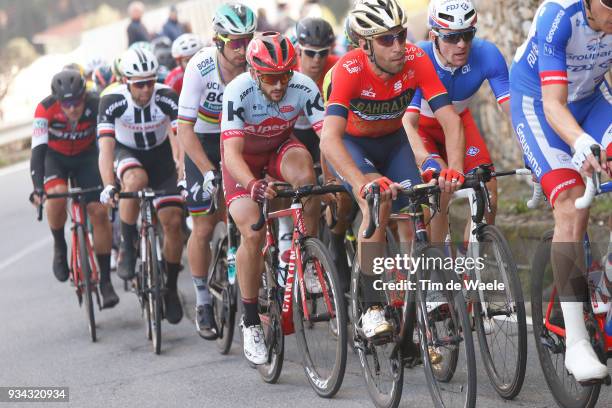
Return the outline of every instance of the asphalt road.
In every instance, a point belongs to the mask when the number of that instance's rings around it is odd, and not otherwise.
[[[175,327],[164,322],[162,354],[155,356],[145,336],[144,324],[135,294],[123,292],[118,278],[113,278],[122,301],[115,309],[96,313],[99,341],[93,345],[89,339],[84,311],[79,308],[73,290],[68,283],[61,284],[55,280],[50,268],[52,253],[51,238],[46,224],[36,222],[34,209],[25,201],[31,189],[27,166],[22,165],[0,171],[0,190],[4,198],[0,211],[1,238],[0,253],[0,386],[69,386],[70,402],[50,406],[101,407],[247,407],[372,407],[356,356],[349,352],[347,371],[342,388],[335,398],[326,400],[317,397],[308,384],[301,367],[293,337],[286,338],[286,359],[279,383],[275,385],[264,384],[255,370],[249,368],[242,355],[240,339],[236,339],[229,356],[220,356],[215,345],[196,336],[192,320],[195,297],[188,272],[181,273],[179,286],[188,316]],[[489,384],[478,354],[478,407],[556,407],[542,376],[530,332],[527,375],[521,394],[513,401],[507,402],[498,398]],[[432,405],[424,380],[422,367],[406,370],[402,407],[428,407]],[[612,397],[608,388],[603,387],[598,406],[612,406]],[[18,407],[46,405],[19,403]],[[0,408],[11,404],[0,402]]]

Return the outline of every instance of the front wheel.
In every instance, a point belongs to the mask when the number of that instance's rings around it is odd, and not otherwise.
[[[147,251],[150,256],[147,261],[148,265],[148,279],[150,286],[148,289],[148,304],[150,309],[149,314],[152,337],[153,347],[155,354],[160,354],[162,341],[161,336],[162,304],[163,304],[162,291],[162,281],[163,277],[158,260],[156,235],[152,227],[147,231]]]
[[[94,289],[91,279],[91,267],[89,261],[89,254],[87,248],[87,244],[83,226],[79,226],[77,229],[78,245],[78,254],[81,277],[80,275],[81,281],[77,284],[81,285],[81,288],[84,293],[84,298],[85,310],[88,321],[88,326],[92,342],[96,342],[97,337],[93,302],[93,298],[92,294]]]

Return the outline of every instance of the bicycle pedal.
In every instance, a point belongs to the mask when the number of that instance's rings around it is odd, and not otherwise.
[[[581,386],[585,387],[603,384],[607,386],[611,385],[612,381],[612,380],[609,374],[605,378],[601,379],[594,379],[586,381],[578,381],[578,382]]]

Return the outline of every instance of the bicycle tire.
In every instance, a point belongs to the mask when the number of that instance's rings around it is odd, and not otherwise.
[[[505,304],[503,307],[510,316],[506,315],[506,319],[498,326],[499,319],[488,319],[488,325],[500,328],[504,326],[516,328],[516,334],[508,337],[517,337],[516,357],[512,357],[506,354],[500,355],[501,348],[493,351],[494,345],[491,341],[497,342],[499,331],[493,331],[487,334],[484,325],[485,314],[476,292],[473,298],[474,318],[482,359],[489,378],[497,393],[504,399],[512,399],[520,393],[524,381],[527,361],[527,331],[524,298],[516,264],[508,243],[499,228],[493,225],[485,225],[480,233],[480,241],[486,245],[492,245],[496,255],[494,264],[500,266],[498,270],[502,276],[495,276],[494,279],[507,284]],[[501,369],[507,367],[510,360],[515,362],[513,373],[508,372],[506,377]],[[495,364],[495,356],[497,356],[502,360]]]
[[[262,276],[262,284],[259,301],[260,315],[262,318],[262,326],[264,333],[265,344],[268,348],[268,362],[257,366],[258,371],[264,382],[273,384],[277,382],[280,376],[282,370],[284,358],[284,336],[281,325],[281,315],[283,295],[283,288],[278,284],[276,266],[277,258],[269,248],[264,255],[264,276]]]
[[[531,278],[532,292],[531,296],[533,331],[536,349],[544,377],[552,395],[559,407],[566,408],[575,408],[594,407],[599,397],[601,385],[599,384],[584,387],[575,381],[572,376],[568,375],[565,368],[563,355],[565,350],[564,340],[548,330],[544,325],[544,310],[545,305],[543,301],[544,280],[551,277],[552,272],[550,259],[552,239],[552,230],[544,235],[537,248],[533,260]],[[576,389],[576,395],[569,394],[570,389]],[[559,369],[563,374],[563,378],[559,378]],[[555,352],[555,347],[561,347],[560,351]],[[558,296],[554,301],[558,304]]]
[[[386,343],[378,347],[360,336],[358,327],[361,316],[365,311],[361,301],[360,277],[361,273],[357,260],[353,265],[351,276],[351,305],[352,335],[355,339],[355,346],[366,383],[368,394],[377,408],[396,408],[399,404],[402,395],[404,371],[401,347],[395,347],[394,343]],[[390,348],[394,354],[389,353],[384,359],[389,362],[388,379],[384,388],[381,374],[379,354],[384,355]],[[368,356],[372,356],[372,363],[369,362]]]
[[[417,281],[416,290],[417,312],[417,324],[424,371],[428,388],[435,407],[459,406],[472,408],[476,406],[477,379],[474,346],[467,308],[462,291],[448,291],[446,284],[454,278],[442,268],[435,270],[444,288],[438,292],[447,300],[435,303],[442,303],[428,311],[427,306],[427,292],[420,283],[425,277],[429,279],[432,271],[427,270],[424,274],[423,268],[418,268],[415,273]],[[457,372],[453,370],[454,377],[467,382],[455,388],[453,383],[445,381],[440,381],[434,373],[436,363],[432,364],[430,350],[435,349],[441,356],[446,348],[451,349],[464,350],[464,364],[466,371],[457,376]],[[433,259],[439,259],[444,260],[445,256],[443,252],[437,248],[427,246],[418,252],[418,256],[426,260]],[[437,335],[441,328],[435,324],[440,322],[449,331],[448,335],[431,340],[432,335]],[[449,394],[448,400],[443,399],[441,392],[448,390]],[[465,398],[460,399],[457,392],[465,390]],[[455,353],[451,352],[451,360]],[[455,369],[458,364],[454,363]]]
[[[302,357],[302,363],[307,379],[317,394],[324,398],[331,398],[337,393],[342,384],[346,366],[347,342],[347,333],[346,314],[344,306],[344,295],[340,290],[338,274],[334,263],[327,249],[319,239],[313,238],[307,238],[302,245],[303,270],[306,271],[309,261],[316,260],[322,268],[325,286],[328,290],[328,296],[333,311],[328,310],[327,302],[324,295],[309,295],[315,303],[309,312],[312,315],[336,314],[335,327],[333,320],[318,322],[305,325],[300,286],[297,278],[294,287],[295,292],[293,310],[293,316],[298,349]],[[334,348],[333,364],[328,368],[319,366],[317,356],[323,354],[317,349],[317,341],[311,341],[309,335],[320,329],[330,337],[335,337],[335,348],[332,344],[328,349]],[[321,375],[321,371],[330,371],[328,376]]]
[[[149,264],[148,259],[151,259],[146,246],[143,249],[142,240],[145,238],[140,237],[139,245],[140,251],[140,264],[139,273],[137,277],[137,285],[136,292],[138,296],[141,308],[141,317],[143,317],[145,321],[146,338],[150,341],[152,340],[151,310],[149,306],[149,298],[148,294],[149,286],[148,280],[149,272]]]
[[[219,352],[224,355],[228,354],[231,348],[234,332],[236,308],[236,291],[234,285],[230,285],[227,279],[227,246],[228,240],[226,232],[225,223],[218,223],[223,225],[224,228],[215,229],[212,240],[212,248],[216,251],[214,256],[215,262],[211,268],[212,278],[217,286],[221,287],[223,296],[221,302],[216,296],[212,296],[212,303],[214,319],[218,330],[216,342]]]
[[[88,253],[84,229],[83,225],[77,226],[78,252],[81,273],[82,285],[82,289],[84,293],[84,299],[85,311],[87,316],[88,324],[91,339],[92,343],[97,341],[97,334],[95,322],[95,318],[92,293],[94,289],[91,280],[91,268],[89,260],[89,251]]]
[[[147,234],[147,246],[149,246],[149,253],[151,256],[149,259],[149,281],[151,285],[148,292],[149,294],[150,320],[152,328],[152,341],[155,354],[159,355],[161,352],[162,334],[161,330],[162,310],[163,299],[162,298],[162,281],[163,277],[158,260],[156,235],[153,227],[149,227]]]

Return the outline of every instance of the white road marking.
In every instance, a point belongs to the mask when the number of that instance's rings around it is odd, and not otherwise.
[[[25,170],[29,168],[29,160],[28,162],[27,160],[4,168],[0,168],[0,177],[6,176],[18,172]]]
[[[52,242],[52,237],[50,236],[46,238],[36,242],[22,249],[16,253],[6,259],[0,263],[0,271],[10,266],[21,259],[25,257],[31,253],[47,245]]]

